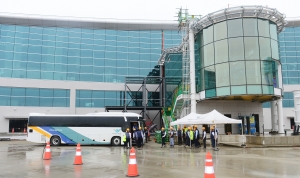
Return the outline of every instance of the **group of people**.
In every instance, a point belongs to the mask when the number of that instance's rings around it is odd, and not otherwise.
[[[189,147],[201,148],[201,142],[200,144],[199,140],[202,140],[203,146],[203,148],[206,148],[206,131],[205,127],[202,127],[202,134],[200,134],[200,132],[197,127],[198,126],[186,127],[185,125],[182,131],[180,127],[178,127],[177,132],[178,141],[178,145],[184,145],[184,147],[188,146]],[[210,137],[212,146],[214,149],[216,146],[218,135],[218,130],[213,127],[211,127]],[[173,148],[174,146],[174,140],[175,132],[173,127],[171,127],[169,132],[170,144],[170,148]],[[166,139],[167,134],[164,128],[162,126],[161,132],[162,144],[161,148],[166,147],[165,139]]]
[[[148,136],[148,130],[146,126],[143,131],[141,126],[138,129],[137,125],[134,125],[132,129],[133,129],[133,133],[131,133],[129,128],[127,128],[125,134],[122,139],[124,143],[124,148],[128,148],[128,149],[132,146],[131,143],[131,138],[135,141],[137,150],[138,149],[141,149],[145,142],[147,143],[149,137]]]

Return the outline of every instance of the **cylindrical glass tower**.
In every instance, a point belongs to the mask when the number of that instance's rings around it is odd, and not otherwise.
[[[261,18],[245,17],[240,17],[224,20],[210,25],[200,30],[197,36],[196,42],[198,47],[195,51],[198,55],[197,61],[197,92],[201,92],[205,91],[205,98],[209,99],[214,98],[252,100],[260,100],[264,101],[269,100],[274,96],[274,88],[279,88],[279,77],[281,77],[281,71],[279,71],[280,75],[278,76],[279,53],[278,48],[278,31],[277,24],[270,20]]]

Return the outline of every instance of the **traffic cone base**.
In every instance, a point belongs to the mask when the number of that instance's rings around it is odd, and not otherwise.
[[[129,160],[128,169],[127,177],[135,177],[139,176],[138,171],[136,157],[135,151],[133,147],[132,147],[130,151],[130,156]]]
[[[51,155],[50,144],[51,143],[47,142],[46,149],[44,153],[43,159],[46,160],[50,160],[51,159]]]
[[[82,165],[83,163],[82,162],[82,158],[80,144],[78,143],[76,148],[76,152],[75,156],[74,165]]]
[[[209,151],[206,155],[206,160],[205,167],[204,178],[215,178],[214,169],[212,159],[212,157]]]

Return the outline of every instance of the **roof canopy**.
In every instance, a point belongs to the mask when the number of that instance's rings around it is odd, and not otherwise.
[[[214,110],[210,112],[205,114],[200,114],[192,113],[184,117],[183,118],[173,122],[171,122],[171,125],[188,124],[211,124],[209,125],[216,124],[229,124],[234,123],[238,124],[243,122],[240,120],[229,118],[227,117],[215,110]],[[183,120],[182,122],[180,121]]]

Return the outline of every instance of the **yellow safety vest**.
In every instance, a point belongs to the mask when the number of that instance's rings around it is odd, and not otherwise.
[[[124,143],[125,141],[126,143],[126,134],[125,134],[122,139]]]
[[[193,140],[194,138],[194,134],[192,130],[189,132],[190,139]]]
[[[185,135],[188,129],[189,128],[187,128],[184,129]]]

